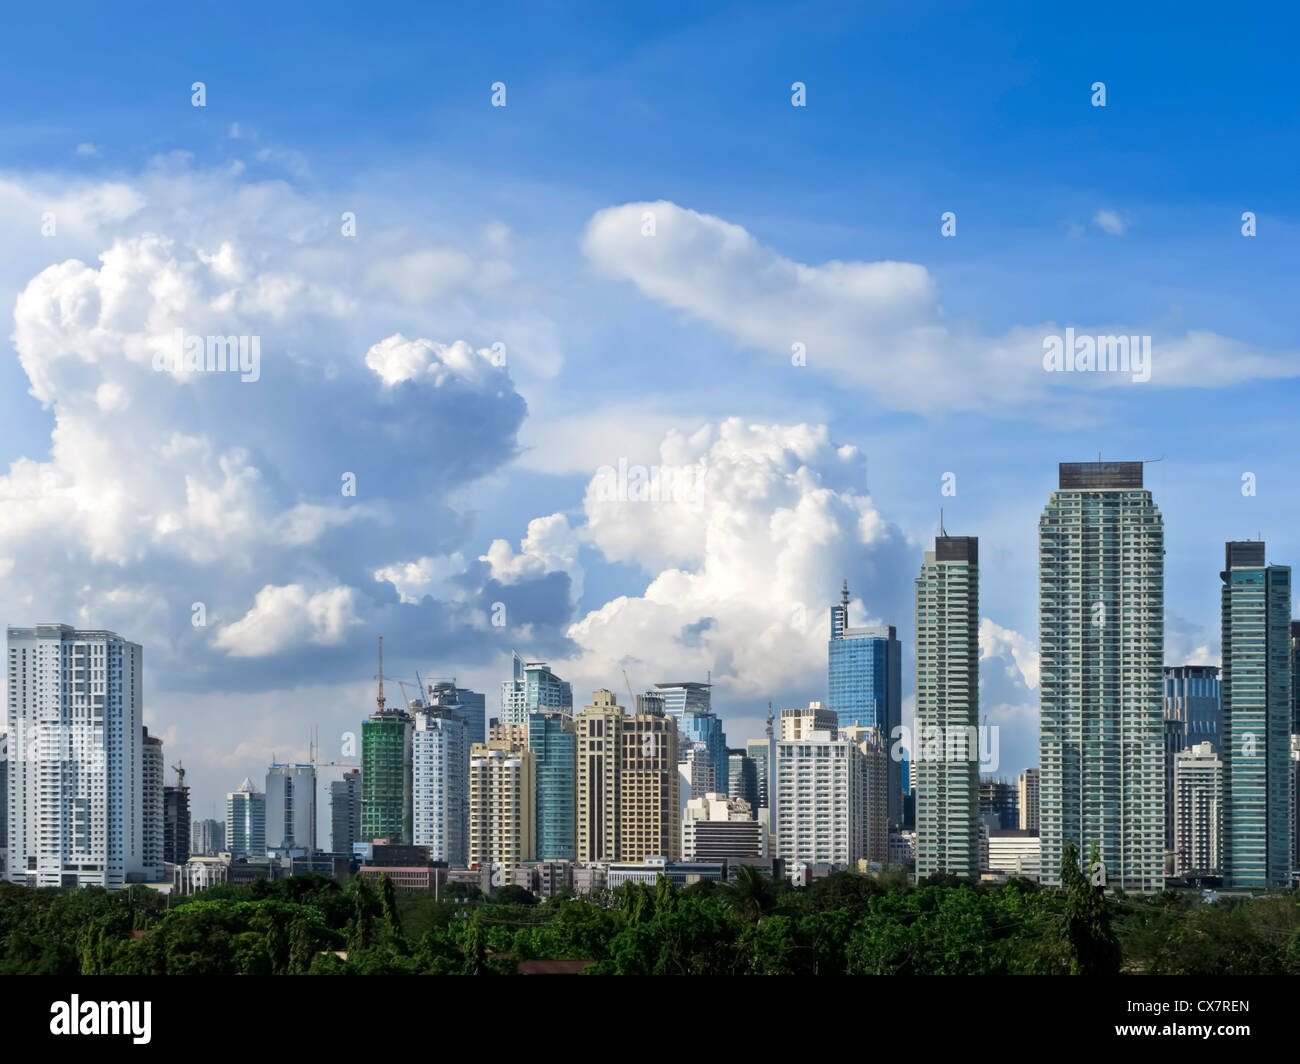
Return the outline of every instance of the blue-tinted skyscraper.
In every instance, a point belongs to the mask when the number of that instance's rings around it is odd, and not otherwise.
[[[1219,667],[1207,665],[1184,665],[1164,667],[1165,771],[1165,845],[1168,850],[1174,848],[1174,804],[1175,790],[1174,769],[1177,756],[1197,744],[1210,743],[1216,752],[1221,749],[1222,706]]]
[[[466,725],[466,750],[474,744],[486,742],[485,694],[457,687],[455,678],[433,680],[427,686],[426,692],[427,700],[426,704],[429,709],[447,711]]]
[[[1223,736],[1221,755],[1225,768],[1225,880],[1232,887],[1286,886],[1289,882],[1291,855],[1290,733],[1291,721],[1290,566],[1266,565],[1264,541],[1227,542],[1224,569],[1221,573]]]
[[[558,710],[572,717],[573,709],[571,685],[554,674],[545,662],[523,662],[517,654],[513,654],[513,678],[502,683],[502,709],[501,722],[505,724],[527,724],[531,713],[539,711]]]
[[[828,645],[828,707],[836,714],[840,729],[855,726],[879,728],[892,747],[896,730],[901,724],[901,645],[894,626],[851,628],[848,623],[849,592],[845,581],[841,603],[831,608],[831,638]],[[890,824],[900,824],[902,807],[902,779],[899,762],[890,758],[888,813]]]
[[[536,856],[538,860],[574,860],[576,843],[575,832],[575,735],[572,715],[559,712],[536,712],[529,716],[528,740],[535,762],[535,786]]]
[[[701,743],[707,748],[714,772],[715,788],[720,793],[727,794],[729,789],[729,753],[721,719],[711,711],[688,708],[677,717],[679,761],[684,761],[686,751],[690,750],[693,744]]]

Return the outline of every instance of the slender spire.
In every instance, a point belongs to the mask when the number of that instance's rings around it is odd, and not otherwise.
[[[944,520],[943,509],[941,506],[940,515],[940,527],[939,531],[940,537],[946,538],[946,532],[944,526]]]
[[[383,713],[385,709],[385,701],[383,682],[383,635],[378,636],[378,659],[379,663],[377,704],[379,713]]]

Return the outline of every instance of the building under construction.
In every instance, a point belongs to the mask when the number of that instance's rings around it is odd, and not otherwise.
[[[383,636],[379,640],[379,683],[376,709],[362,727],[362,774],[361,840],[367,842],[383,838],[396,845],[409,845],[412,840],[412,758],[413,718],[404,710],[387,707],[383,687]]]

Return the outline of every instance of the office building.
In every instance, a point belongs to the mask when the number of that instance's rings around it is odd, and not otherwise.
[[[808,738],[815,731],[828,731],[835,733],[839,728],[839,717],[821,701],[811,701],[807,707],[781,709],[779,717],[781,741],[798,741]]]
[[[554,710],[571,716],[573,709],[571,685],[554,674],[545,662],[523,662],[518,654],[512,654],[513,677],[502,684],[502,705],[500,721],[504,724],[527,724],[530,714],[540,711]]]
[[[747,754],[754,763],[757,787],[757,799],[755,809],[765,809],[769,807],[769,748],[774,740],[770,738],[748,740],[746,744]]]
[[[413,837],[415,845],[427,847],[430,859],[461,868],[469,862],[470,805],[470,749],[486,744],[470,744],[465,720],[449,708],[416,710],[413,737]]]
[[[164,877],[164,752],[161,738],[150,735],[146,726],[142,731],[142,788],[141,809],[143,828],[143,849],[144,877],[151,882],[161,881]]]
[[[97,886],[113,889],[145,879],[142,693],[142,648],[109,631],[76,629],[63,624],[42,624],[32,628],[9,628],[7,673],[8,791],[8,879],[38,887]]]
[[[761,858],[763,854],[762,826],[754,817],[754,811],[746,802],[717,793],[713,793],[687,801],[682,823],[682,861],[710,861],[743,858]]]
[[[701,746],[706,750],[712,768],[713,786],[709,788],[725,794],[729,786],[729,763],[727,742],[721,719],[710,710],[700,709],[689,705],[677,714],[666,712],[661,714],[673,720],[678,738],[679,759],[684,761],[688,752]]]
[[[663,698],[663,713],[676,719],[688,712],[711,714],[711,684],[696,682],[670,682],[655,684],[656,692]]]
[[[581,863],[617,861],[619,850],[620,768],[622,752],[622,730],[626,715],[611,691],[602,689],[594,692],[592,704],[586,706],[575,720],[576,738],[576,838],[577,860]]]
[[[700,798],[709,793],[718,792],[717,776],[713,759],[706,745],[701,742],[687,743],[683,759],[679,763],[682,796],[683,801],[695,798]]]
[[[840,737],[857,744],[862,756],[858,760],[861,777],[858,828],[860,839],[860,859],[872,864],[884,865],[888,859],[888,794],[891,783],[889,744],[879,728],[871,727],[849,726],[838,733]]]
[[[1211,742],[1195,744],[1175,757],[1174,784],[1174,871],[1178,876],[1199,875],[1221,875],[1223,867],[1224,787],[1224,767]]]
[[[759,791],[756,761],[744,750],[733,749],[729,751],[728,797],[745,802],[756,817],[759,804]]]
[[[1289,885],[1291,876],[1290,739],[1291,718],[1290,566],[1266,565],[1264,541],[1238,541],[1225,544],[1225,569],[1221,572],[1223,740],[1220,751],[1225,773],[1224,870],[1226,886],[1252,888]]]
[[[414,722],[409,713],[387,706],[383,688],[382,641],[380,636],[380,669],[376,711],[362,724],[362,842],[385,839],[394,844],[410,844],[413,836],[413,809],[412,750]]]
[[[1206,665],[1165,666],[1164,675],[1165,764],[1165,799],[1166,849],[1172,850],[1174,843],[1173,811],[1174,797],[1174,761],[1178,754],[1197,744],[1208,743],[1218,750],[1222,720],[1221,685],[1218,667]]]
[[[528,726],[528,748],[533,752],[536,780],[535,814],[537,830],[535,853],[539,862],[574,861],[576,853],[576,736],[572,714],[553,710],[530,714]]]
[[[980,818],[989,832],[1019,829],[1019,798],[1016,785],[1001,779],[981,778],[979,785],[979,806]]]
[[[193,821],[192,833],[191,856],[198,857],[211,857],[226,850],[225,822],[209,818]]]
[[[359,758],[330,761],[313,760],[315,771],[316,847],[319,852],[327,854],[350,854],[354,843],[361,841],[360,815],[362,795]],[[335,784],[343,784],[342,788],[336,791]],[[338,817],[336,832],[336,812]]]
[[[267,851],[295,851],[311,855],[316,849],[316,790],[315,767],[310,764],[275,763],[269,767],[266,777],[265,804],[265,841]]]
[[[237,789],[226,796],[226,850],[233,858],[262,857],[266,852],[266,796],[253,785],[247,776]]]
[[[494,886],[512,882],[514,869],[535,859],[536,827],[534,805],[536,786],[534,754],[502,741],[471,746],[469,769],[469,864],[491,867]]]
[[[680,857],[681,837],[681,810],[677,720],[668,715],[636,714],[622,719],[620,733],[621,752],[618,788],[618,835],[617,860],[638,861],[651,856],[660,856],[675,860]]]
[[[787,862],[828,863],[851,868],[863,857],[861,819],[863,775],[859,763],[862,754],[858,744],[849,739],[839,739],[829,730],[812,732],[806,739],[777,741],[773,783],[777,804],[774,828],[778,856]]]
[[[994,829],[987,833],[987,859],[984,871],[1012,878],[1023,878],[1035,881],[1041,878],[1041,840],[1036,834],[1026,829]]]
[[[846,580],[842,590],[841,602],[831,608],[831,637],[828,644],[828,708],[836,715],[838,727],[860,726],[879,728],[890,743],[901,725],[902,648],[894,626],[849,627],[849,592]],[[901,823],[902,807],[901,765],[891,758],[891,780],[889,798],[890,823]]]
[[[1039,831],[1040,785],[1040,770],[1036,768],[1028,768],[1018,775],[1018,819],[1017,828],[1037,835]]]
[[[182,785],[164,786],[163,835],[163,857],[167,864],[184,864],[190,856],[191,820],[189,801],[189,787]]]
[[[357,843],[361,841],[361,813],[363,794],[360,769],[355,768],[330,781],[328,795],[326,799],[329,829],[323,849],[328,853],[350,854]]]
[[[1290,693],[1292,718],[1291,728],[1292,734],[1300,734],[1300,621],[1292,620],[1290,624],[1291,670],[1292,680]]]
[[[468,745],[487,742],[486,694],[458,687],[456,678],[433,679],[425,687],[424,709],[448,711],[465,723]]]
[[[979,878],[979,613],[978,538],[939,535],[933,551],[927,551],[915,587],[916,608],[917,836],[916,874],[919,879],[939,872],[972,879]]]
[[[1164,525],[1150,492],[1144,488],[1142,462],[1061,463],[1057,491],[1053,492],[1039,522],[1040,764],[1040,827],[1044,883],[1059,886],[1061,860],[1067,843],[1073,843],[1085,865],[1095,844],[1108,887],[1139,893],[1160,891],[1164,884],[1164,734],[1162,700],[1164,636]]]

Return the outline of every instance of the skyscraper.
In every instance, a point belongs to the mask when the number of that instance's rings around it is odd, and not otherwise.
[[[164,752],[161,738],[150,735],[146,726],[142,733],[142,776],[143,786],[141,804],[143,831],[143,850],[144,874],[147,879],[155,881],[164,879]]]
[[[40,624],[33,628],[8,628],[8,732],[10,753],[8,783],[8,876],[11,881],[37,886],[100,886],[115,889],[144,878],[142,648],[107,630],[80,630],[61,624]]]
[[[862,756],[857,760],[861,777],[858,823],[862,859],[882,866],[887,862],[889,826],[887,802],[889,782],[889,745],[880,729],[851,726],[841,732],[841,737],[857,743]]]
[[[577,860],[583,863],[619,860],[619,808],[621,772],[622,730],[626,714],[611,691],[602,689],[593,692],[593,702],[585,707],[575,720],[576,738],[576,840]]]
[[[573,709],[571,685],[554,674],[545,662],[523,662],[517,653],[512,655],[513,674],[511,679],[502,683],[502,697],[501,724],[526,724],[530,715],[539,710],[555,710],[572,715]]]
[[[476,743],[470,750],[469,781],[469,833],[468,856],[471,865],[492,866],[495,886],[497,873],[503,873],[502,883],[511,881],[510,876],[520,864],[534,859],[536,831],[534,804],[536,783],[533,753],[508,742]]]
[[[1067,842],[1074,842],[1084,864],[1096,846],[1109,886],[1135,892],[1158,892],[1164,883],[1164,746],[1162,697],[1164,622],[1162,518],[1143,482],[1142,462],[1061,463],[1058,490],[1053,492],[1039,522],[1040,733],[1042,871],[1045,884],[1059,886],[1061,859]]]
[[[387,839],[391,844],[409,845],[412,838],[412,741],[414,724],[410,715],[402,710],[387,707],[383,688],[382,635],[379,640],[379,683],[376,709],[362,727],[362,842],[370,842],[377,838]]]
[[[770,739],[751,739],[746,742],[746,749],[749,757],[754,761],[757,785],[757,798],[755,809],[764,809],[769,807],[769,772],[768,768]]]
[[[1292,620],[1290,626],[1291,666],[1292,681],[1291,686],[1291,703],[1292,719],[1291,728],[1292,734],[1300,734],[1300,621]]]
[[[777,803],[774,831],[778,856],[788,861],[827,862],[849,868],[863,857],[863,774],[860,764],[862,754],[859,744],[828,729],[812,732],[802,740],[778,740],[772,781]]]
[[[163,794],[163,858],[167,864],[184,864],[190,856],[191,818],[189,803],[189,787],[182,785],[166,785]]]
[[[266,851],[266,794],[257,790],[247,776],[235,791],[228,793],[226,799],[226,850],[235,858],[249,856],[263,856]]]
[[[755,761],[745,750],[733,749],[729,751],[729,781],[728,798],[745,802],[751,811],[751,815],[756,816],[759,805],[759,798],[757,768]]]
[[[838,727],[873,726],[880,728],[887,741],[892,743],[901,722],[902,650],[894,626],[850,627],[848,615],[849,594],[847,580],[843,586],[841,603],[831,607],[831,635],[828,645],[828,708],[836,715]],[[889,815],[892,824],[901,822],[902,802],[901,766],[891,758],[891,779],[889,793]]]
[[[417,710],[413,736],[413,838],[416,845],[429,846],[430,859],[447,862],[454,867],[464,867],[469,861],[470,799],[470,751],[473,744],[468,743],[468,729],[463,719],[450,709]]]
[[[536,858],[541,861],[558,860],[574,861],[576,850],[575,828],[576,824],[575,796],[576,780],[576,739],[573,716],[559,711],[531,713],[529,720],[529,748],[534,755],[536,780]]]
[[[1177,875],[1221,875],[1223,867],[1224,782],[1223,763],[1209,742],[1195,744],[1176,755],[1174,773],[1174,870]]]
[[[980,873],[979,836],[979,613],[978,538],[939,536],[935,541],[935,550],[926,552],[916,584],[916,719],[917,725],[916,872],[918,879],[940,872],[977,880]]]
[[[711,713],[711,684],[698,682],[667,682],[654,685],[664,699],[664,714],[678,719],[689,710],[705,713]]]
[[[196,856],[212,856],[226,850],[226,842],[225,823],[214,819],[208,818],[193,821],[191,853]]]
[[[486,742],[486,695],[458,687],[455,677],[447,679],[435,679],[429,682],[425,691],[427,707],[433,709],[446,709],[462,719],[466,725],[469,745]]]
[[[1039,768],[1030,767],[1018,776],[1018,830],[1028,831],[1035,835],[1040,833],[1040,792],[1041,776]]]
[[[1290,566],[1266,565],[1264,541],[1238,541],[1225,544],[1225,569],[1221,572],[1223,740],[1221,746],[1225,778],[1225,883],[1234,887],[1286,886],[1291,881],[1290,734],[1291,727]]]
[[[729,786],[729,766],[727,740],[723,730],[723,722],[711,709],[688,705],[679,713],[674,714],[666,711],[662,715],[675,722],[675,732],[678,738],[678,760],[685,761],[688,751],[703,745],[710,762],[714,781],[711,789],[724,794]],[[706,685],[681,685],[703,687]]]
[[[676,861],[681,855],[681,820],[680,777],[678,769],[678,736],[676,719],[666,715],[637,713],[622,720],[620,732],[621,752],[618,804],[619,816],[617,859],[621,861],[641,861],[654,855]]]
[[[265,842],[268,850],[302,851],[310,854],[316,850],[316,792],[315,769],[311,764],[276,763],[270,766],[266,776],[265,807]]]
[[[360,769],[353,768],[339,778],[330,780],[326,802],[329,818],[329,831],[322,845],[318,832],[318,842],[326,852],[337,854],[352,854],[354,845],[361,839],[361,819],[362,791]]]
[[[1165,666],[1164,673],[1165,764],[1165,799],[1166,849],[1174,849],[1174,763],[1178,754],[1194,745],[1206,743],[1217,749],[1221,741],[1220,732],[1222,721],[1221,686],[1218,667],[1207,665]]]

